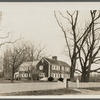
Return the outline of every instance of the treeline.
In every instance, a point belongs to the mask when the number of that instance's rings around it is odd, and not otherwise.
[[[95,75],[90,74],[89,82],[100,82],[100,73],[96,73],[98,74],[93,74]],[[81,76],[78,76],[79,81],[81,82]],[[77,76],[75,76],[74,81],[75,82],[76,82]]]
[[[39,45],[41,44],[36,45],[33,43],[31,43],[27,41],[28,42],[19,42],[15,44],[12,44],[12,46],[7,46],[7,47],[4,52],[3,59],[3,74],[5,79],[10,79],[12,83],[14,79],[14,73],[17,72],[20,65],[25,62],[31,62],[36,61],[40,59],[44,56],[46,56],[46,53],[44,49],[45,49],[45,46]]]

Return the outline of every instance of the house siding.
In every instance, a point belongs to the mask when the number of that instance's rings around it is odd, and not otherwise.
[[[42,62],[41,60],[40,62],[37,66],[37,71],[38,69],[40,73],[45,73],[45,77],[48,77],[48,73],[49,65],[45,60],[42,64]],[[43,65],[41,66],[43,66],[43,69],[41,70],[40,71],[39,66]],[[42,78],[41,76],[40,78]]]
[[[70,75],[70,71],[69,73],[70,69],[70,68],[69,64],[67,67],[67,64],[64,62],[63,62],[56,60],[51,60],[50,58],[51,62],[47,59],[43,58],[42,58],[37,65],[37,70],[39,70],[39,73],[43,73],[44,74],[45,72],[45,76],[43,77],[50,77],[57,78],[62,78],[60,77],[65,78],[67,79]],[[43,68],[42,71],[41,69],[40,71],[39,66],[41,66],[42,64]],[[69,71],[67,70],[69,68]],[[52,67],[53,65],[53,69]],[[50,66],[50,70],[49,68]],[[63,66],[63,70],[62,68]],[[68,68],[66,69],[64,68]],[[40,78],[42,78],[41,76]]]
[[[30,75],[28,74],[31,74],[31,71],[19,71],[19,79],[23,80],[26,79],[30,79]],[[28,76],[25,76],[26,74]],[[23,74],[24,76],[22,76]]]
[[[64,70],[61,69],[62,66],[60,66],[60,70],[52,70],[52,65],[50,66],[51,68],[51,75],[52,73],[59,74],[60,74],[60,78],[62,73],[64,76],[65,79],[66,78],[68,77],[65,77],[65,75],[68,75],[69,77],[70,72],[66,71],[65,70],[65,66],[63,66],[64,68]],[[68,68],[67,65],[66,67]],[[57,66],[56,64],[55,66]]]
[[[26,65],[22,65],[18,68],[19,72],[19,80],[26,80],[31,79],[31,71],[32,65],[30,64],[24,64]]]

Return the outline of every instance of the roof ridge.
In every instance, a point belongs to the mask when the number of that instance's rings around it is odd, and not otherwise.
[[[56,62],[54,63],[62,65],[62,63],[67,65],[70,66],[70,65],[63,61],[59,60],[55,60],[50,58],[44,57],[46,60],[50,60],[51,61],[48,61],[53,63]],[[53,62],[52,62],[52,61],[53,61]]]

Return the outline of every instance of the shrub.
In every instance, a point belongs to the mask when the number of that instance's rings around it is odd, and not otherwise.
[[[55,79],[53,77],[49,77],[48,80],[49,81],[53,81]]]
[[[64,79],[63,78],[59,78],[58,80],[63,82]]]

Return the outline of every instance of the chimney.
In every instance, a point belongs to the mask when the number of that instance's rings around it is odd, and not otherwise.
[[[52,56],[52,59],[57,60],[57,56]]]

